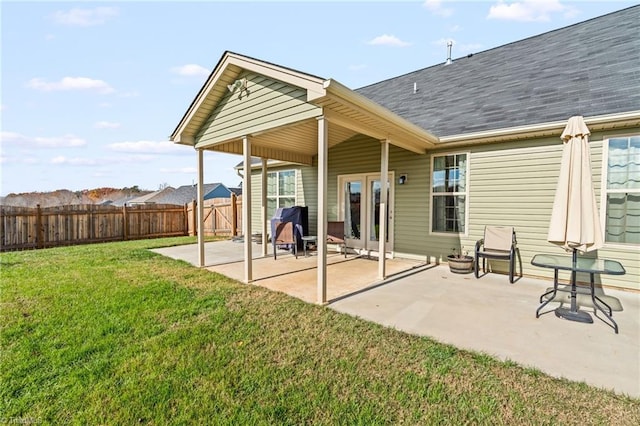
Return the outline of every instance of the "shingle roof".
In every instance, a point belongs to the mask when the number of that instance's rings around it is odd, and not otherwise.
[[[135,204],[139,204],[152,203],[157,202],[156,200],[167,196],[171,193],[176,190],[171,187],[166,187],[166,188],[152,192],[146,194],[141,196],[132,198],[125,202],[130,205]]]
[[[449,65],[440,64],[364,87],[356,91],[406,119],[438,136],[446,136],[563,120],[575,115],[594,116],[640,110],[640,9],[639,5],[570,26],[455,60]],[[414,82],[419,90],[413,94]]]
[[[172,192],[162,197],[154,198],[153,201],[158,204],[170,204],[183,205],[191,202],[197,198],[197,185],[184,185],[177,188]],[[210,183],[203,185],[204,189],[204,195],[206,196],[210,192],[217,188],[222,183]]]

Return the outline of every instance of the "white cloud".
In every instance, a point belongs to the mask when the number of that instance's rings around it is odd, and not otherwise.
[[[74,8],[67,11],[57,11],[52,15],[52,19],[58,24],[72,26],[80,26],[85,27],[104,24],[109,19],[118,15],[118,9],[113,7],[98,7],[91,9],[86,9]]]
[[[16,144],[24,147],[41,148],[52,148],[75,147],[79,147],[87,145],[87,142],[83,139],[70,134],[59,137],[32,137],[13,132],[4,132],[0,132],[0,139],[3,144],[8,143]]]
[[[139,154],[133,155],[120,156],[107,159],[108,160],[104,162],[119,164],[124,163],[133,163],[138,165],[143,163],[147,163],[153,161],[157,159],[157,155],[153,155],[154,153],[149,153],[150,155]]]
[[[115,122],[103,121],[99,121],[94,124],[94,127],[100,129],[115,129],[120,127],[122,125],[119,123]]]
[[[184,154],[192,154],[193,151],[169,141],[127,141],[125,142],[111,143],[106,147],[112,151],[130,153],[155,154],[175,154],[179,153]]]
[[[88,158],[84,158],[80,157],[70,158],[63,156],[57,156],[51,159],[51,164],[61,165],[80,166],[93,166],[98,165],[98,161],[94,159]]]
[[[198,76],[196,77],[204,76],[208,76],[210,72],[207,68],[201,66],[196,64],[188,64],[184,65],[171,68],[171,72],[183,76],[187,77]]]
[[[87,90],[95,91],[101,94],[106,94],[114,92],[114,89],[107,83],[102,80],[98,80],[85,77],[63,77],[60,81],[54,82],[48,82],[40,78],[33,78],[27,83],[27,87],[37,90],[46,91]]]
[[[383,35],[376,37],[368,42],[368,44],[373,45],[380,45],[396,47],[405,47],[410,45],[410,43],[401,40],[395,36],[391,35],[383,34]]]
[[[500,0],[495,5],[491,6],[488,14],[487,19],[496,19],[517,21],[524,22],[546,22],[551,20],[551,14],[556,13],[564,13],[567,17],[576,13],[576,9],[565,5],[561,4],[559,0],[524,0],[511,3],[507,3],[502,0]]]
[[[427,9],[432,13],[436,15],[444,17],[450,17],[453,13],[453,9],[444,7],[442,0],[425,0],[423,6]]]
[[[20,155],[5,155],[4,153],[0,153],[0,164],[25,164],[30,165],[39,164],[40,160],[35,157],[26,155],[25,153],[20,153]]]

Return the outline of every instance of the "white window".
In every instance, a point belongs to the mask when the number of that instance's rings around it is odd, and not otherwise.
[[[272,218],[277,208],[288,207],[293,207],[296,203],[296,174],[295,170],[284,170],[286,171],[268,172],[267,175],[267,217]]]
[[[618,137],[605,140],[606,152],[606,160],[604,193],[606,198],[605,227],[605,242],[640,245],[640,136],[632,136],[630,137]]]
[[[468,178],[468,153],[458,153],[432,157],[431,194],[431,232],[438,233],[456,233],[465,234],[467,229],[466,220],[467,214],[468,188],[467,182]]]

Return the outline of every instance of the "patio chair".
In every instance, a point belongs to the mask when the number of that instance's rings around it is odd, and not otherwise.
[[[342,221],[328,221],[327,224],[327,243],[332,244],[336,244],[342,247],[343,252],[344,250],[345,259],[347,256],[346,243],[345,239],[344,222]]]
[[[274,223],[274,234],[272,239],[274,260],[278,259],[277,258],[277,248],[280,246],[285,245],[292,248],[294,254],[297,260],[297,241],[296,236],[294,230],[294,222],[282,222],[278,221]]]
[[[483,274],[486,274],[486,259],[495,260],[509,260],[509,277],[510,283],[514,283],[514,275],[517,246],[516,235],[514,227],[496,226],[485,226],[484,238],[477,241],[475,245],[475,260],[474,269],[475,277],[479,279],[479,267],[480,259],[482,259],[482,264]]]

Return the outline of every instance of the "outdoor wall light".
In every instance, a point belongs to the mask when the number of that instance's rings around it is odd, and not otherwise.
[[[233,84],[226,85],[230,93],[233,93],[235,90],[239,90],[239,97],[241,100],[243,91],[248,95],[249,93],[247,86],[247,82],[248,83],[246,78],[236,80]]]
[[[398,180],[398,184],[401,185],[405,184],[407,182],[408,176],[407,174],[403,174],[399,176]]]

